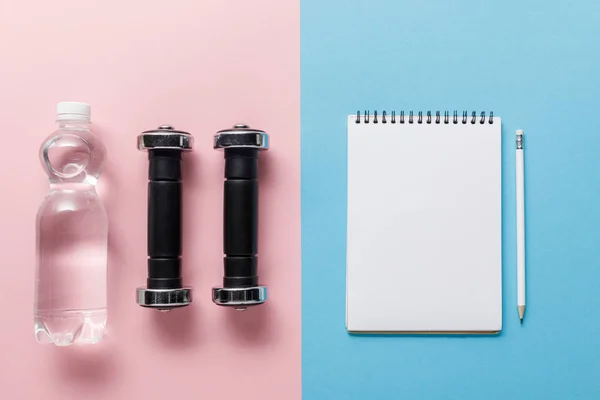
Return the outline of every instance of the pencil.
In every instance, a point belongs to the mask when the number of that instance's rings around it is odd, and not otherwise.
[[[516,130],[516,205],[517,227],[517,301],[519,318],[521,325],[523,322],[526,302],[525,297],[526,290],[525,277],[525,224],[524,183],[523,130]]]

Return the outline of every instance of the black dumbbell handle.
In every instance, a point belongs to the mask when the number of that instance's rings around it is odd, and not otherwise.
[[[225,148],[224,217],[224,271],[223,286],[227,288],[238,288],[258,286],[257,265],[258,233],[258,148]]]
[[[181,150],[159,149],[161,150],[149,150],[148,217],[148,267],[147,288],[152,289],[173,289],[182,287],[181,268],[182,242],[181,222],[182,214]]]

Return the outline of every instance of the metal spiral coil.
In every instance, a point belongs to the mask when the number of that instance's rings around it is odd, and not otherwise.
[[[443,117],[441,111],[436,111],[434,117],[429,109],[424,115],[423,111],[418,111],[416,115],[412,110],[408,112],[407,119],[403,110],[399,112],[398,119],[395,111],[391,111],[389,115],[387,111],[382,111],[380,115],[378,111],[374,111],[372,115],[369,110],[365,110],[362,116],[362,123],[372,123],[376,124],[381,123],[385,124],[389,123],[394,124],[398,123],[401,124],[407,123],[411,124],[415,123],[420,124],[426,123],[427,124],[451,124],[449,123],[458,124],[460,123],[465,124],[486,124],[494,124],[494,115],[492,110],[486,115],[485,111],[480,112],[479,117],[476,111],[472,111],[469,119],[469,111],[462,111],[462,118],[459,118],[459,112],[454,110],[451,117],[449,110],[443,111]],[[355,124],[361,124],[361,113],[359,109],[356,114]]]

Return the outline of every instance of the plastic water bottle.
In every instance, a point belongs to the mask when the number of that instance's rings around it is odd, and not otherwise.
[[[108,224],[107,215],[95,188],[105,162],[105,148],[98,136],[90,131],[90,106],[84,103],[72,102],[58,103],[57,112],[58,129],[47,138],[40,148],[40,157],[50,181],[50,190],[39,209],[36,222],[37,238],[37,260],[35,306],[35,336],[38,342],[66,346],[75,343],[97,343],[104,335],[107,317],[107,242]]]

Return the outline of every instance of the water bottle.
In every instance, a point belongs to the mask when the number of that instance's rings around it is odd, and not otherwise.
[[[36,222],[37,242],[37,261],[34,317],[36,340],[41,343],[53,343],[59,346],[66,346],[76,343],[96,343],[101,340],[105,332],[107,316],[107,244],[108,222],[105,210],[95,188],[105,162],[105,148],[98,136],[90,131],[90,105],[77,102],[60,102],[57,107],[57,117],[58,129],[45,140],[40,149],[40,159],[50,181],[49,191],[38,211]]]

